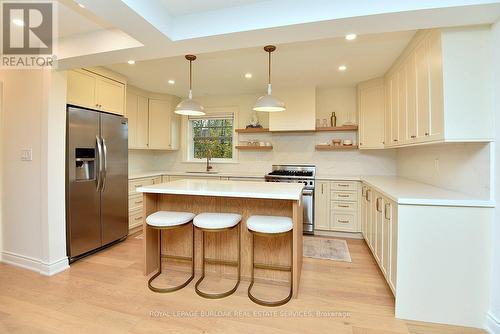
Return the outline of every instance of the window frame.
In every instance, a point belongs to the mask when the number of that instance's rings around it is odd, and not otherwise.
[[[237,152],[236,148],[238,139],[236,130],[237,120],[237,108],[231,107],[212,107],[208,108],[205,108],[205,112],[207,115],[222,114],[226,114],[233,113],[232,136],[232,158],[212,158],[211,161],[213,163],[235,163],[238,161],[237,156]],[[194,143],[193,136],[193,129],[192,122],[189,117],[185,117],[186,121],[186,137],[185,162],[196,163],[206,163],[206,158],[201,158],[201,159],[193,157],[193,147]],[[198,117],[203,119],[203,116]]]

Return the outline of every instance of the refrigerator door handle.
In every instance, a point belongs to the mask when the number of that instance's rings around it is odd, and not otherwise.
[[[107,149],[106,142],[104,138],[101,138],[102,142],[103,150],[103,158],[104,156],[103,163],[104,166],[103,171],[103,175],[102,182],[101,191],[104,190],[105,184],[106,184],[107,172]]]
[[[102,166],[103,162],[102,145],[99,136],[96,136],[97,151],[98,159],[98,171],[96,179],[97,183],[96,187],[96,191],[101,191],[102,181],[101,183],[103,167]]]

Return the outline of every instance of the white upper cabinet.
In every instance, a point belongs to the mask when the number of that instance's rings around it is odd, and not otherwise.
[[[127,93],[126,116],[129,122],[129,148],[134,149],[147,149],[149,141],[148,135],[149,133],[149,121],[148,102],[148,98],[132,90],[128,90]]]
[[[67,103],[74,105],[121,115],[125,115],[125,106],[126,98],[125,96],[126,84],[125,80],[118,79],[114,77],[112,78],[84,69],[68,71]],[[110,71],[102,73],[107,74]]]
[[[461,28],[419,31],[405,50],[385,76],[385,147],[395,147],[427,143],[485,141],[493,140],[491,93],[491,76],[490,33],[487,27]]]
[[[358,93],[359,129],[359,145],[360,149],[379,149],[384,148],[384,107],[385,103],[384,96],[384,83],[382,78],[367,81],[359,84],[357,89]]]
[[[316,92],[315,88],[307,88],[309,89],[285,90],[273,90],[273,95],[275,96],[285,103],[286,110],[283,112],[274,112],[269,113],[269,125],[270,131],[310,131],[315,130],[316,108]]]

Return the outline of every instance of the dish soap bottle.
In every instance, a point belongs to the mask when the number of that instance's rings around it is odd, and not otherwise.
[[[334,112],[332,112],[331,119],[331,125],[332,127],[336,127],[337,125],[337,120],[336,113]]]

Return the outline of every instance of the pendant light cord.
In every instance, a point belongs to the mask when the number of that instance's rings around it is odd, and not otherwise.
[[[270,86],[271,82],[271,51],[269,51],[268,54],[268,59],[269,57],[268,64],[269,64],[268,69],[268,83]]]

